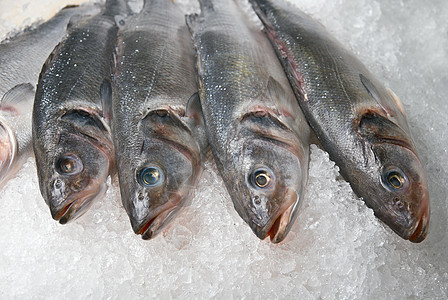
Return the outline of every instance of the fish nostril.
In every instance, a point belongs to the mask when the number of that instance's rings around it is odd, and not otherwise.
[[[396,197],[392,200],[394,201],[394,205],[401,209],[404,207],[404,203],[397,197]]]
[[[57,179],[56,181],[55,179],[54,186],[56,189],[60,189],[62,186],[62,181],[59,179]]]
[[[261,199],[260,201],[259,196],[255,196],[254,198],[254,202],[256,205],[260,205],[261,203]]]
[[[141,193],[139,193],[138,196],[138,200],[140,200],[140,201],[144,200],[144,195]]]

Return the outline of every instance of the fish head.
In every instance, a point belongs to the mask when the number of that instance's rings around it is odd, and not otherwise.
[[[5,178],[7,178],[10,173],[17,155],[17,140],[13,131],[4,120],[0,118],[0,185],[2,184]]]
[[[47,174],[42,175],[50,180],[40,182],[46,186],[41,188],[44,198],[49,206],[53,218],[63,224],[75,219],[84,214],[91,205],[95,199],[102,197],[106,190],[106,179],[109,173],[109,157],[95,145],[78,136],[77,134],[61,134],[53,162],[50,167],[45,170]]]
[[[106,190],[106,181],[113,164],[112,151],[112,142],[106,132],[105,125],[93,114],[86,111],[72,110],[67,112],[58,120],[57,133],[49,132],[53,138],[45,138],[46,144],[42,145],[44,139],[35,139],[34,147],[40,187],[42,195],[50,209],[53,218],[63,224],[75,219],[84,214],[94,201],[104,195]]]
[[[393,230],[404,239],[408,239],[412,242],[420,242],[424,240],[428,233],[430,213],[429,196],[425,172],[416,152],[411,136],[398,125],[386,116],[382,115],[380,111],[367,111],[362,117],[359,127],[361,133],[367,141],[368,148],[373,158],[369,163],[370,171],[366,172],[367,176],[358,174],[361,181],[356,185],[364,187],[361,194],[366,195],[368,205],[374,209],[376,215]]]
[[[281,242],[289,232],[297,216],[303,197],[307,176],[308,164],[307,147],[303,148],[295,135],[284,127],[275,117],[268,114],[256,112],[245,116],[243,121],[240,125],[240,131],[235,140],[230,146],[233,153],[233,158],[223,165],[225,183],[230,194],[236,210],[243,219],[260,239],[270,236],[271,241],[275,243]]]
[[[189,130],[174,111],[167,109],[160,109],[149,112],[141,122],[142,143],[139,149],[140,153],[136,155],[129,171],[120,170],[120,187],[124,206],[129,215],[132,227],[136,234],[141,234],[143,239],[152,239],[166,227],[190,201],[193,196],[193,191],[199,178],[202,168],[199,148]]]
[[[430,213],[429,200],[429,195],[423,167],[415,152],[406,147],[394,144],[385,143],[376,145],[372,148],[376,157],[380,162],[377,172],[377,194],[376,198],[380,200],[376,214],[400,236],[413,242],[420,242],[424,240],[428,233]]]

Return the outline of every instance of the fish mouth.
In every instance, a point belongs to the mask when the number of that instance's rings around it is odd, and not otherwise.
[[[288,201],[288,203],[291,203],[274,221],[269,223],[263,227],[252,228],[254,232],[260,239],[264,239],[269,236],[272,243],[279,243],[283,241],[286,237],[290,230],[294,222],[301,203],[301,199],[296,192],[289,191],[290,197],[294,197],[292,194],[295,194],[295,198],[292,203]]]
[[[430,210],[428,205],[426,205],[423,209],[423,211],[414,228],[416,228],[415,229],[412,234],[410,234],[409,240],[414,243],[419,243],[423,241],[426,237],[428,233],[429,225],[430,214]]]
[[[79,192],[71,195],[64,201],[69,203],[61,208],[51,207],[50,208],[53,219],[57,221],[61,224],[66,224],[70,221],[74,220],[83,215],[93,203],[97,199],[103,196],[106,191],[106,185],[103,183],[101,183],[97,180],[93,180],[86,188]]]
[[[171,207],[161,209],[160,211],[147,221],[140,224],[134,227],[134,233],[141,235],[143,240],[148,240],[154,237],[161,231],[165,228],[165,227],[171,220],[175,214],[179,210],[179,206],[169,206]]]
[[[293,204],[277,218],[267,233],[265,237],[269,236],[272,243],[279,243],[285,239],[291,228],[293,223],[293,216],[297,210],[297,206],[299,202],[298,198]]]
[[[14,132],[12,130],[9,126],[5,125],[5,122],[0,118],[0,185],[4,178],[9,174],[12,167],[13,162],[17,152],[17,143]]]

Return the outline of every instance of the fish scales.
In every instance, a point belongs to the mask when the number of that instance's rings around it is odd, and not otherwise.
[[[202,123],[200,109],[193,109],[194,96],[197,92],[197,75],[195,70],[193,45],[185,21],[184,13],[171,1],[153,0],[145,2],[141,12],[133,18],[120,30],[117,51],[117,63],[115,72],[112,128],[114,136],[115,149],[122,201],[130,219],[134,231],[145,239],[152,238],[162,231],[191,199],[202,169],[202,157],[205,144],[205,138],[200,127]]]
[[[420,242],[426,237],[429,219],[429,199],[424,171],[416,151],[402,103],[396,95],[377,80],[358,59],[329,34],[323,26],[302,12],[296,7],[283,1],[249,0],[265,27],[265,31],[286,71],[303,111],[325,150],[329,152],[330,156],[338,165],[344,178],[349,181],[353,189],[374,211],[376,215],[399,235],[414,242]]]
[[[106,179],[113,165],[113,147],[108,122],[107,111],[110,111],[111,78],[113,54],[118,28],[115,22],[115,17],[118,13],[127,14],[127,6],[125,1],[107,1],[104,10],[97,15],[80,19],[68,29],[68,34],[55,48],[42,68],[36,93],[33,112],[33,143],[41,193],[50,208],[53,218],[63,224],[83,214],[94,200],[103,195],[106,189]]]
[[[67,25],[70,19],[75,15],[97,14],[100,8],[98,5],[81,5],[83,6],[70,7],[64,8],[49,20],[31,29],[10,38],[0,43],[0,64],[1,68],[0,77],[0,95],[4,95],[4,93],[18,84],[25,83],[30,83],[34,86],[37,82],[43,64],[56,45],[67,32]]]
[[[32,154],[31,139],[31,119],[32,103],[34,99],[34,86],[37,82],[42,65],[55,46],[66,33],[66,27],[71,17],[75,15],[84,15],[88,13],[95,13],[99,11],[99,6],[85,5],[73,7],[66,7],[49,20],[37,26],[16,35],[0,43],[0,96],[2,100],[0,106],[0,126],[1,130],[0,139],[0,185],[6,182],[20,167],[26,158]]]
[[[301,201],[307,177],[308,159],[308,126],[295,100],[286,77],[268,41],[250,21],[235,1],[201,1],[201,15],[188,17],[188,22],[197,48],[201,93],[201,100],[207,135],[218,169],[225,183],[237,211],[258,237],[263,238],[270,234],[272,242],[279,242],[285,238],[297,214]],[[261,188],[253,186],[258,177]]]

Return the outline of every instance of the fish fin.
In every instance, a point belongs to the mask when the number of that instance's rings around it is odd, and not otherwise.
[[[205,10],[214,11],[214,9],[213,4],[211,0],[199,0],[200,7],[201,11],[207,11]]]
[[[286,94],[284,89],[283,88],[280,83],[271,76],[269,76],[267,87],[270,98],[276,103],[282,106],[283,106],[283,99],[287,98],[286,97]]]
[[[3,110],[12,109],[17,111],[21,113],[25,111],[31,107],[35,92],[33,85],[30,83],[23,83],[15,86],[6,92],[3,96],[0,103],[0,109]]]
[[[297,107],[293,107],[293,102],[295,105],[296,101],[291,94],[291,96],[288,95],[282,85],[276,80],[270,76],[268,80],[267,87],[269,95],[271,99],[275,104],[277,111],[277,117],[290,129],[296,127],[292,124],[294,123],[294,119],[291,113],[296,109],[300,109],[297,103]]]
[[[102,106],[102,113],[104,118],[108,120],[111,120],[112,116],[112,107],[111,109],[112,103],[112,89],[110,80],[106,79],[104,79],[104,80],[100,87],[100,94]]]
[[[385,96],[381,95],[381,94],[375,86],[368,78],[361,74],[359,74],[360,79],[362,83],[371,97],[374,99],[381,108],[386,115],[390,117],[393,117],[397,115],[396,110],[389,104],[391,103],[387,103],[387,99],[385,99]]]
[[[200,98],[198,92],[196,92],[188,100],[185,113],[187,117],[191,117],[195,120],[197,124],[203,124],[202,109],[201,103],[200,102]]]
[[[321,142],[318,137],[316,133],[315,134],[314,130],[310,130],[309,143],[310,144],[314,144],[321,149],[325,149],[324,148],[321,143]]]
[[[69,31],[78,24],[81,20],[86,18],[90,16],[87,15],[83,15],[85,16],[78,14],[72,15],[68,23],[67,24],[67,28],[66,26],[67,32],[71,32]]]
[[[199,146],[201,150],[201,157],[204,157],[205,153],[205,149],[208,145],[208,142],[205,131],[205,124],[203,116],[202,107],[200,101],[199,92],[195,92],[189,99],[187,105],[185,114],[187,118],[194,120],[194,125],[190,126],[192,130],[192,133],[195,137],[198,142]]]
[[[212,150],[208,142],[206,146],[202,148],[201,155],[204,159],[202,160],[206,161],[204,160],[210,161],[214,161],[214,158]]]
[[[389,88],[387,88],[387,90],[389,94],[393,100],[394,102],[397,106],[400,112],[406,117],[406,115],[404,107],[402,102],[400,98]]]
[[[199,23],[200,22],[199,19],[200,18],[198,14],[196,13],[194,14],[186,15],[185,18],[186,24],[192,36],[194,37],[196,32],[198,31]]]
[[[399,145],[407,148],[412,149],[413,147],[412,137],[406,132],[398,125],[392,121],[378,113],[372,110],[367,110],[361,117],[358,126],[358,132],[366,139],[372,143],[386,142]]]

